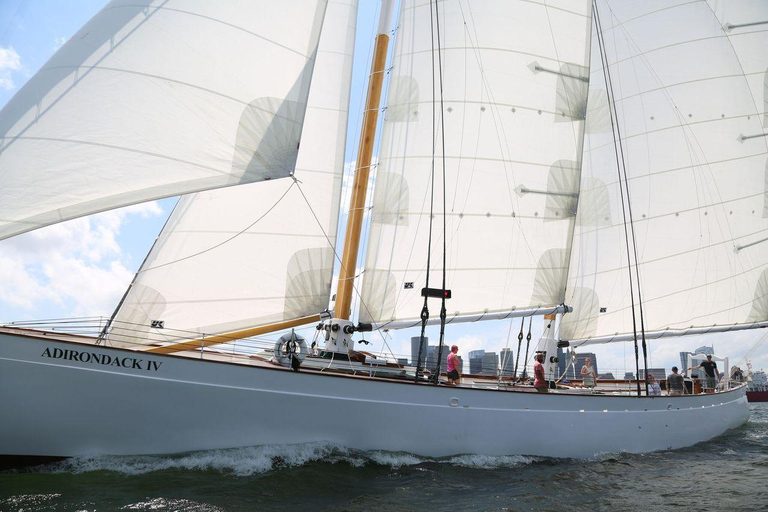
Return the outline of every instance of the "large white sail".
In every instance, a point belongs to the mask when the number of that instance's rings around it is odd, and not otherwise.
[[[295,173],[298,183],[288,180],[278,180],[203,192],[182,197],[179,203],[139,272],[115,319],[112,339],[117,342],[128,330],[133,337],[141,330],[154,341],[184,337],[184,332],[219,333],[320,313],[328,307],[340,197],[357,8],[356,0],[332,1],[328,5],[319,46]],[[164,330],[149,329],[152,321],[164,321]]]
[[[597,3],[621,141],[619,160],[625,163],[638,262],[639,288],[636,279],[634,246],[630,240],[636,328],[640,329],[638,288],[642,298],[644,328],[651,331],[745,324],[768,320],[768,166],[766,106],[768,102],[768,3],[756,0],[635,2],[601,2]],[[563,318],[560,337],[571,340],[618,337],[634,332],[621,190],[603,67],[597,42],[593,44],[593,58],[581,196],[566,298],[575,311]],[[629,222],[629,203],[623,201]]]
[[[326,0],[211,2],[203,0],[113,0],[71,38],[14,97],[0,112],[0,174],[4,185],[0,190],[0,238],[87,214],[161,197],[287,176],[294,166]]]
[[[562,302],[576,203],[588,78],[590,1],[535,2],[506,0],[438,1],[444,90],[443,111],[435,92],[437,115],[445,119],[445,186],[447,197],[447,286],[454,293],[448,304],[448,317],[558,304]],[[418,319],[423,301],[419,290],[426,284],[432,155],[435,147],[435,200],[430,287],[442,287],[442,179],[440,126],[433,130],[432,62],[438,64],[431,37],[429,0],[403,0],[397,33],[373,201],[372,220],[362,288],[361,320],[379,322]]]

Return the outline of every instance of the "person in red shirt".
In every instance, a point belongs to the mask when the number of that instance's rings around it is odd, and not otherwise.
[[[543,365],[544,357],[544,353],[539,353],[535,355],[536,361],[534,364],[534,386],[538,392],[547,393],[548,391],[548,384],[545,379],[545,371]]]

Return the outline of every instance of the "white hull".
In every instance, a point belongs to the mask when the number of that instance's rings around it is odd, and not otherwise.
[[[0,455],[74,456],[92,454],[158,454],[241,446],[329,441],[353,448],[405,451],[432,457],[464,453],[497,455],[518,454],[563,457],[587,457],[606,452],[644,452],[685,447],[719,435],[746,422],[749,416],[744,387],[714,395],[644,398],[622,396],[546,394],[440,387],[363,378],[263,368],[171,356],[164,356],[0,333]],[[125,367],[51,357],[55,349],[142,361],[123,360]]]

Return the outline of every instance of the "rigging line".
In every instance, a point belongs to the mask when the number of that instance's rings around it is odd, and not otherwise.
[[[518,346],[516,354],[516,358],[513,375],[513,386],[516,382],[520,356],[521,349],[523,336],[524,322],[525,317],[521,317],[521,322],[520,331],[518,335]]]
[[[623,24],[620,24],[626,38],[634,45],[647,68],[661,87],[655,90],[661,90],[669,103],[673,108],[676,115],[680,122],[679,128],[684,136],[692,163],[690,168],[694,169],[699,167],[710,172],[710,177],[714,176],[711,166],[717,162],[708,161],[703,157],[703,162],[699,162],[695,152],[696,148],[703,155],[704,151],[700,142],[691,129],[691,125],[697,123],[690,123],[683,117],[668,90],[669,88],[680,84],[668,85],[664,85],[658,75],[645,56],[645,52],[641,51],[639,46],[627,31]],[[722,22],[709,4],[706,4],[709,8],[713,17],[725,33],[725,37],[735,58],[741,72],[741,75],[731,75],[735,77],[740,76],[744,76],[744,84],[749,90],[749,82],[747,78],[747,74],[743,67],[741,60],[731,40],[731,36],[726,33],[730,30]],[[735,239],[733,233],[730,223],[726,222],[724,229],[720,224],[724,221],[720,216],[716,216],[715,218],[719,228],[729,233],[731,241]],[[753,95],[748,95],[752,100],[752,104],[755,109],[755,113],[760,114]],[[720,200],[720,204],[724,204],[724,202],[719,188],[715,188],[715,192]],[[727,76],[714,77],[717,78],[723,78]],[[751,158],[751,156],[739,158]],[[643,314],[641,305],[641,315]],[[744,140],[739,138],[740,142]]]
[[[526,338],[526,348],[524,362],[523,372],[522,377],[524,381],[527,376],[527,365],[529,352],[530,344],[532,337],[531,331],[532,327],[533,319],[533,315],[530,318],[528,332]]]
[[[690,147],[694,145],[690,142],[691,137],[695,143],[696,148],[703,154],[703,149],[701,144],[695,135],[691,132],[690,136],[686,134],[686,128],[690,130],[691,123],[687,121],[682,116],[667,90],[670,86],[664,86],[657,74],[646,58],[638,45],[622,25],[622,28],[627,38],[638,50],[639,54],[643,59],[648,69],[653,75],[656,80],[662,87],[660,88],[664,93],[680,121],[680,127]],[[749,88],[749,82],[747,78],[748,73],[744,70],[741,60],[731,40],[731,36],[726,33],[730,31],[729,24],[724,25],[712,7],[707,4],[713,17],[722,28],[725,33],[725,37],[729,44],[741,72],[741,75],[732,75],[735,76],[744,76],[745,87]],[[718,162],[705,161],[704,164],[699,164],[704,168],[709,170],[712,176],[711,165]],[[747,95],[752,98],[752,103],[755,109],[755,114],[761,115],[755,101],[754,95]],[[726,223],[725,228],[733,239],[733,232],[729,223]],[[716,188],[716,192],[722,203],[723,202],[720,190]],[[723,78],[729,76],[727,75],[714,78]],[[741,138],[737,139],[742,143],[744,139]],[[716,217],[719,225],[720,218]],[[691,165],[694,169],[697,165]],[[751,156],[741,158],[751,158]]]
[[[440,32],[439,3],[435,1],[435,21],[437,36],[438,73],[439,81],[440,103],[441,153],[442,175],[443,209],[443,237],[442,286],[443,291],[441,300],[440,321],[440,330],[438,346],[438,353],[435,384],[439,384],[440,368],[442,361],[442,353],[446,321],[446,298],[445,294],[446,284],[447,247],[446,243],[447,233],[446,208],[447,210],[446,187],[445,148],[445,123],[443,93],[443,76],[442,61],[440,49]]]
[[[661,89],[670,104],[674,107],[674,111],[680,121],[680,127],[689,147],[689,154],[694,144],[703,155],[704,153],[701,143],[691,130],[690,136],[685,129],[690,130],[691,123],[687,122],[678,109],[670,94],[667,90],[669,86],[664,86],[658,75],[640,50],[639,46],[624,28],[622,27],[628,40],[638,49],[639,54],[658,83],[662,85]],[[727,26],[723,26],[715,11],[710,7],[711,12],[713,17],[726,33],[725,37],[729,44],[737,62],[742,75],[744,76],[745,86],[749,89],[749,83],[747,79],[747,74],[744,69],[738,54],[731,40],[731,36],[727,34],[729,30]],[[710,172],[710,176],[714,175],[710,165],[720,162],[704,161],[704,165],[697,162],[689,167],[695,168],[697,164]],[[733,241],[734,237],[730,223],[726,222],[725,229]],[[760,116],[760,113],[753,95],[748,95],[752,100],[756,113]],[[722,204],[723,200],[719,188],[714,189]],[[718,215],[716,219],[719,225],[721,221]],[[739,142],[743,142],[743,138],[739,138]]]
[[[290,176],[293,180],[290,186],[285,191],[269,209],[257,219],[249,225],[225,240],[196,253],[171,261],[154,266],[139,270],[137,273],[142,273],[160,268],[193,258],[214,250],[228,243],[246,232],[252,227],[262,220],[273,210],[278,206],[287,195],[291,188],[298,183],[298,180],[292,175]]]
[[[435,51],[434,22],[432,14],[432,4],[433,0],[430,0],[430,27],[431,49],[432,83],[431,91],[432,95],[432,130],[433,138],[430,177],[430,212],[428,233],[427,256],[425,283],[425,288],[429,288],[429,282],[431,266],[431,258],[434,203],[434,182],[435,160],[435,147],[434,136],[436,123],[435,102],[435,61],[434,57]],[[420,316],[421,320],[421,327],[418,358],[416,368],[414,382],[418,383],[420,374],[421,362],[427,322],[429,318],[428,299],[428,294],[425,293],[423,305]],[[439,373],[437,377],[439,380]]]
[[[333,252],[335,258],[341,266],[343,263],[341,257],[338,253],[335,246],[331,241],[322,224],[318,218],[302,189],[299,181],[294,176],[294,182],[297,186],[297,188],[308,207],[325,238]],[[370,310],[362,297],[353,279],[352,284],[353,290],[358,297],[360,301],[361,306],[368,312],[369,316],[373,317]],[[397,359],[393,351],[387,342],[386,338],[381,330],[377,328],[376,331],[381,337],[384,345],[389,351],[395,360]]]
[[[626,192],[627,210],[629,214],[629,224],[632,240],[632,249],[634,254],[636,282],[637,286],[639,316],[640,320],[640,328],[644,368],[644,378],[647,378],[648,370],[648,356],[647,343],[645,335],[644,320],[644,314],[639,271],[639,261],[637,249],[637,241],[630,195],[630,190],[623,145],[621,142],[621,131],[617,111],[615,111],[616,117],[616,129],[618,140],[618,145],[621,155],[622,165],[621,170],[623,170]],[[607,75],[612,96],[614,97],[612,80],[609,69],[607,70]],[[607,62],[607,54],[605,57]]]
[[[502,352],[501,362],[498,381],[498,384],[501,385],[504,374],[507,367],[507,360],[509,357],[509,343],[511,335],[513,323],[515,321],[511,317],[506,341],[504,349]],[[511,360],[509,362],[511,365]]]
[[[465,39],[469,39],[473,55],[479,69],[481,81],[480,88],[480,104],[482,110],[484,103],[482,98],[487,97],[487,103],[491,107],[490,114],[497,135],[496,139],[507,185],[509,203],[513,210],[512,217],[515,218],[514,222],[530,256],[534,257],[533,250],[522,224],[523,219],[515,215],[515,209],[518,213],[522,211],[519,198],[513,192],[517,183],[514,173],[514,169],[509,167],[512,162],[511,144],[507,139],[506,132],[503,127],[499,109],[500,104],[495,98],[483,64],[481,48],[477,42],[479,38],[472,10],[471,3],[467,2],[467,10],[471,24],[467,22],[467,17],[462,6],[462,2],[458,2],[463,24],[463,32]],[[481,140],[479,133],[482,120],[477,124],[478,134],[476,138],[475,149],[467,190],[471,187],[477,168],[478,160],[477,155]],[[513,240],[509,236],[508,241],[508,267],[513,267],[519,256],[512,250]],[[508,289],[512,274],[506,271],[504,290]],[[463,212],[469,200],[469,192],[466,192],[462,209]],[[506,300],[506,290],[501,300]],[[464,93],[466,99],[466,87]]]
[[[634,299],[634,290],[631,267],[631,255],[629,247],[629,236],[627,226],[627,219],[625,202],[624,197],[624,189],[621,185],[621,167],[616,129],[616,124],[618,124],[618,118],[614,124],[614,118],[617,113],[615,109],[615,103],[613,103],[614,107],[611,111],[610,116],[617,168],[619,175],[619,186],[624,224],[625,240],[627,255],[629,279],[630,295],[632,310],[632,318],[637,381],[637,395],[641,397],[641,391],[639,379],[639,356],[637,340],[637,334],[636,317]],[[593,8],[596,26],[596,30],[603,69],[604,78],[609,96],[609,105],[614,97],[613,90],[611,84],[607,58],[597,2],[597,0],[593,0]]]
[[[474,40],[469,32],[469,25],[461,3],[459,1],[459,7],[465,28],[465,33],[468,34],[480,73],[481,81],[481,92],[485,92],[488,98],[489,103],[497,107],[499,104],[496,100],[487,77],[481,56],[480,47],[474,42],[479,40],[477,29],[474,19],[471,3],[467,2],[467,9],[471,23],[471,26],[475,36]],[[510,144],[507,139],[506,132],[500,124],[502,119],[497,119],[498,115],[498,108],[491,108],[491,117],[498,136],[497,140],[499,147],[500,154],[504,155],[506,147],[508,159],[511,161]],[[519,200],[512,191],[515,189],[516,180],[513,172],[508,171],[507,167],[508,163],[502,157],[510,203],[512,205],[516,205],[518,213],[521,209]],[[522,225],[522,217],[515,216],[515,222],[519,229],[519,233],[525,243],[525,247],[531,257],[534,257],[532,246],[526,235],[526,231]],[[479,138],[477,145],[479,148]],[[512,182],[510,187],[510,177]]]

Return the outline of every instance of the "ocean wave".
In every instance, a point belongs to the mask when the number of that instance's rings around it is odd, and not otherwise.
[[[336,464],[343,463],[355,467],[374,465],[395,469],[423,464],[447,464],[476,469],[496,469],[529,465],[540,459],[514,455],[495,456],[466,454],[440,458],[424,457],[405,452],[371,451],[354,450],[341,445],[327,442],[308,443],[287,445],[269,445],[211,450],[164,456],[83,456],[70,458],[50,465],[32,468],[36,472],[80,474],[101,471],[115,472],[127,475],[138,475],[165,470],[210,471],[238,476],[249,476],[289,467],[294,467],[317,462]]]
[[[188,512],[225,512],[225,510],[208,504],[202,504],[191,500],[183,499],[175,499],[156,498],[123,506],[119,510],[170,510]]]
[[[532,464],[541,459],[517,455],[513,455],[495,456],[466,454],[455,456],[443,461],[455,465],[469,468],[484,469],[493,469],[508,468]]]
[[[198,471],[213,471],[243,476],[264,473],[280,467],[299,466],[316,461],[326,460],[332,462],[350,457],[346,448],[330,443],[305,443],[290,445],[268,445],[226,449],[220,449],[165,456],[91,456],[73,457],[47,467],[53,473],[84,473],[96,471],[112,471],[128,475],[137,475],[151,472],[175,469]]]

